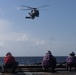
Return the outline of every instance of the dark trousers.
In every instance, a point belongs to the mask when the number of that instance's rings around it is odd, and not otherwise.
[[[17,62],[12,62],[14,63],[6,64],[4,66],[4,71],[9,68],[13,69],[12,70],[12,72],[15,72],[16,68],[17,68],[19,63]]]
[[[68,71],[69,67],[71,72],[71,68],[74,67],[75,67],[75,72],[76,70],[76,63],[66,63],[67,72]]]
[[[51,71],[54,72],[56,67],[56,62],[50,62],[49,66],[48,63],[46,67],[46,65],[42,65],[42,67],[44,71],[48,71],[48,68],[51,68]]]

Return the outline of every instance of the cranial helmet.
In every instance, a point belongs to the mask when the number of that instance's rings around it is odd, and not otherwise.
[[[11,52],[7,52],[6,57],[8,55],[12,55]]]
[[[72,51],[69,55],[74,56],[76,54]]]

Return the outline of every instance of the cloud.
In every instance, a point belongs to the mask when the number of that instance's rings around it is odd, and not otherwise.
[[[22,32],[13,32],[11,31],[12,27],[11,27],[13,23],[11,21],[4,19],[0,19],[0,51],[1,49],[2,53],[0,53],[1,56],[4,56],[6,52],[10,51],[16,55],[18,56],[19,55],[34,55],[32,54],[36,55],[38,52],[37,51],[41,49],[47,49],[44,47],[48,46],[46,44],[50,43],[46,40],[48,39],[44,40],[44,38],[34,37],[30,34],[32,33],[29,34],[24,32],[20,33]],[[30,52],[31,49],[34,53]],[[26,54],[25,52],[26,49]]]
[[[8,32],[10,33],[1,34],[0,37],[0,49],[2,53],[0,53],[1,57],[3,54],[4,56],[6,52],[10,51],[16,56],[30,56],[37,55],[35,56],[42,55],[47,51],[45,50],[49,50],[47,49],[52,50],[50,51],[54,52],[55,55],[61,54],[60,51],[61,53],[63,49],[64,50],[66,47],[66,50],[70,51],[68,50],[73,49],[74,49],[76,44],[76,43],[74,44],[75,43],[71,44],[70,42],[65,43],[67,42],[62,41],[58,40],[60,41],[56,40],[44,39],[45,38],[34,37],[31,35],[26,33],[14,32]]]
[[[66,48],[66,50],[69,50],[67,51],[74,49],[76,49],[76,43],[72,42],[74,43],[70,42],[68,42],[61,40],[52,39],[50,40],[51,39],[46,39],[46,37],[42,38],[37,37],[35,36],[34,38],[33,34],[32,36],[30,32],[30,34],[23,32],[11,32],[12,27],[11,29],[12,22],[8,21],[9,20],[4,20],[0,19],[0,48],[1,52],[0,55],[3,56],[4,56],[6,52],[10,51],[16,56],[26,56],[24,55],[28,56],[31,55],[29,56],[36,55],[43,55],[46,51],[47,50],[49,49],[50,50],[56,54],[56,55],[59,54],[57,55],[62,54],[60,52]]]
[[[37,37],[37,38],[33,38],[32,35],[31,36],[28,34],[27,33],[9,32],[9,33],[2,34],[0,35],[0,50],[2,50],[2,52],[6,53],[6,52],[11,51],[12,53],[15,53],[16,55],[18,56],[18,55],[23,55],[23,54],[25,55],[26,54],[26,55],[29,55],[29,52],[31,50],[35,52],[36,51],[41,48],[41,47],[42,46],[46,44],[45,42],[46,42],[46,40],[41,39]],[[27,54],[25,53],[25,50],[26,50]],[[30,55],[31,55],[31,52],[30,52]],[[38,48],[36,49],[36,48]],[[18,53],[16,54],[16,53]],[[19,54],[17,55],[17,54]]]
[[[36,41],[37,46],[39,44],[45,44],[45,41],[43,40],[40,40]]]
[[[28,38],[25,34],[23,35],[17,39],[19,40],[17,41],[24,41],[28,40]]]
[[[26,41],[31,43],[35,45],[47,44],[46,43],[46,41],[37,37],[36,38],[31,36],[27,34],[22,34],[18,39],[18,41],[21,41],[26,42]]]
[[[31,43],[33,45],[37,45],[46,44],[46,41],[42,39],[38,38],[40,39],[36,38],[31,38],[33,37],[27,34],[28,33],[24,33],[12,32],[8,32],[10,33],[5,33],[0,35],[0,41],[2,41],[2,43],[7,42],[12,42],[10,43],[15,42],[21,43],[19,42],[23,43],[21,42],[25,43],[23,42],[27,43],[26,42],[30,44]],[[0,44],[1,44],[1,43],[0,42]]]

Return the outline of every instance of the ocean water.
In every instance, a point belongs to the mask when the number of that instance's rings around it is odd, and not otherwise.
[[[18,64],[28,64],[26,65],[35,64],[40,64],[43,58],[44,57],[15,57],[16,61],[20,63]],[[61,63],[65,62],[67,57],[65,56],[56,56],[57,63]],[[5,57],[0,57],[0,65],[4,64],[4,60],[3,62],[4,58]]]

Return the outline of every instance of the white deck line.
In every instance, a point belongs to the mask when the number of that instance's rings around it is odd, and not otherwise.
[[[24,72],[25,75],[33,75],[32,72]]]

